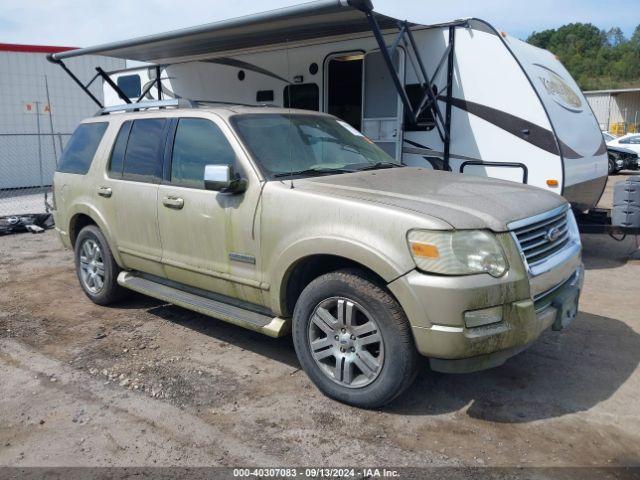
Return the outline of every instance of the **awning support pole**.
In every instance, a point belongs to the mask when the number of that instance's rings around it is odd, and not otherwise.
[[[95,68],[98,73],[103,79],[118,95],[124,102],[128,104],[132,103],[131,101],[118,86],[110,77],[100,66]]]
[[[162,100],[162,94],[161,73],[161,69],[159,65],[155,67],[156,75],[157,92],[158,96],[158,100]]]
[[[135,102],[136,103],[138,103],[142,101],[143,99],[151,89],[155,86],[156,82],[155,81],[153,82],[149,82],[146,86],[144,90],[143,90],[138,98]]]
[[[424,96],[418,109],[413,113],[414,117],[413,116],[414,123],[417,123],[419,116],[425,108],[424,104],[429,105],[435,115],[443,123],[443,119],[436,98],[431,86],[432,84],[421,57],[418,53],[417,45],[410,29],[407,29],[407,34],[413,50],[416,54],[417,61],[420,68],[420,72],[424,80],[423,82]],[[428,98],[428,103],[425,102]]]
[[[54,59],[51,54],[47,55],[47,60],[51,62],[59,65],[70,77],[98,106],[99,108],[103,108],[102,104],[91,92],[88,87],[83,84],[68,68],[63,62],[62,60]],[[89,84],[96,78],[94,77]]]
[[[445,136],[444,149],[444,168],[449,171],[451,170],[450,165],[450,154],[451,132],[452,99],[453,91],[454,56],[455,48],[455,26],[449,26],[449,44],[450,48],[448,56],[447,75],[447,86],[445,114],[445,125],[444,132]]]
[[[371,10],[366,10],[365,14],[370,25],[373,34],[378,44],[384,60],[387,67],[404,106],[408,112],[414,113],[410,100],[398,75],[388,48],[385,42],[374,14]]]

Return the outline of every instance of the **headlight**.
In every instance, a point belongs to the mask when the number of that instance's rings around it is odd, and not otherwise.
[[[447,275],[465,275],[485,272],[495,277],[500,277],[508,270],[508,264],[503,251],[495,236],[490,232],[478,230],[462,231],[443,231],[411,230],[408,234],[409,248],[418,268],[422,271]]]

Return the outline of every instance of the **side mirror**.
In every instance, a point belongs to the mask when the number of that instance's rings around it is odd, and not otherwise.
[[[204,173],[204,184],[206,190],[218,191],[224,193],[240,193],[246,191],[246,181],[237,174],[232,167],[228,165],[206,165]]]

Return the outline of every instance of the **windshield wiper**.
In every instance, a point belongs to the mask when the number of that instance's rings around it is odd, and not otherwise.
[[[354,171],[349,169],[339,168],[311,168],[302,170],[287,172],[280,172],[272,175],[275,178],[314,174],[323,174],[346,173],[350,173]]]
[[[368,165],[361,168],[358,168],[357,171],[373,170],[389,168],[404,167],[404,165],[391,162],[376,162],[378,163]]]

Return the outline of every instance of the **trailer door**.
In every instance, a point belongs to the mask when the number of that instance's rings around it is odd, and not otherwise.
[[[362,132],[370,139],[391,156],[397,160],[401,160],[402,150],[402,130],[403,106],[381,52],[378,50],[367,53],[364,60],[363,95],[363,121]],[[404,79],[404,52],[399,48],[393,58],[394,64],[400,77]]]

